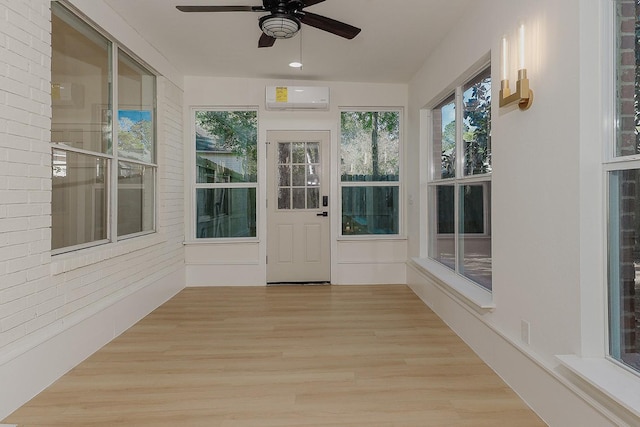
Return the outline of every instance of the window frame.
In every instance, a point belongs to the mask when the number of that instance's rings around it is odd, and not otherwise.
[[[491,235],[491,199],[489,195],[490,191],[483,191],[483,233],[460,233],[461,207],[460,192],[463,187],[471,185],[482,185],[484,189],[491,188],[492,178],[492,169],[488,172],[475,174],[465,174],[465,142],[463,137],[464,121],[464,94],[469,84],[483,75],[491,77],[493,91],[493,81],[490,62],[487,62],[467,78],[460,83],[456,83],[454,88],[445,92],[431,108],[426,108],[426,112],[427,170],[425,193],[426,206],[424,218],[426,222],[425,233],[425,244],[423,256],[425,260],[421,262],[431,266],[435,264],[442,267],[437,269],[444,281],[452,285],[464,294],[468,293],[473,294],[474,303],[483,308],[491,306],[491,290],[463,274],[464,254],[460,247],[461,240],[469,238],[485,238]],[[455,153],[454,176],[443,178],[437,168],[441,168],[442,162],[434,160],[434,111],[447,105],[454,102],[455,112]],[[453,186],[454,206],[453,233],[440,233],[437,229],[437,211],[432,211],[432,192],[437,191],[438,186]],[[454,269],[431,256],[434,251],[437,238],[452,235],[454,256]],[[479,288],[479,292],[468,285]],[[492,101],[490,109],[495,107]]]
[[[395,240],[404,236],[404,176],[404,108],[400,107],[341,107],[339,110],[339,122],[341,122],[342,117],[342,113],[349,112],[363,113],[372,112],[393,112],[398,113],[399,126],[398,145],[398,181],[345,181],[341,180],[342,172],[340,165],[341,157],[342,126],[339,124],[338,129],[338,144],[336,164],[338,165],[337,169],[338,195],[337,200],[340,219],[336,221],[338,229],[337,240]],[[398,188],[398,233],[390,234],[343,234],[342,218],[343,214],[343,207],[342,202],[343,188],[349,187],[368,187],[372,188],[381,187],[394,187]]]
[[[633,170],[640,170],[640,153],[628,154],[619,154],[619,141],[622,130],[621,120],[622,114],[619,107],[621,99],[619,88],[618,76],[622,73],[619,62],[621,37],[620,28],[621,23],[617,9],[619,0],[611,0],[610,19],[611,23],[610,58],[611,67],[606,69],[607,82],[605,91],[609,94],[609,99],[604,112],[611,120],[611,128],[606,130],[605,137],[603,161],[603,204],[605,213],[604,248],[605,260],[605,296],[604,300],[605,322],[605,335],[604,354],[607,361],[629,373],[636,378],[640,378],[640,369],[629,365],[616,357],[612,348],[615,342],[619,342],[621,337],[612,335],[613,328],[620,329],[619,321],[617,325],[613,325],[611,301],[612,295],[619,296],[621,292],[620,288],[612,290],[614,286],[612,276],[619,269],[619,265],[612,266],[611,252],[620,253],[619,247],[613,248],[611,244],[619,241],[619,236],[612,238],[612,224],[619,221],[613,219],[611,205],[613,195],[611,189],[615,173]],[[618,319],[623,308],[618,305]],[[640,345],[640,336],[635,339]],[[635,110],[639,111],[640,107],[636,105]],[[636,146],[638,143],[638,136],[636,136]],[[617,351],[622,351],[621,346]]]
[[[73,252],[89,248],[117,243],[117,242],[157,233],[158,215],[158,165],[157,161],[158,143],[158,72],[108,33],[90,20],[74,7],[65,1],[52,0],[57,6],[76,19],[88,29],[105,39],[110,44],[107,51],[109,71],[109,95],[110,105],[106,106],[111,118],[110,128],[111,136],[110,146],[104,153],[75,147],[68,141],[49,141],[52,160],[54,151],[80,154],[106,160],[105,182],[104,187],[107,192],[105,213],[106,217],[106,238],[89,242],[57,248],[51,250],[52,256]],[[118,82],[119,78],[118,65],[120,52],[136,63],[138,67],[142,68],[154,77],[153,92],[152,124],[153,128],[153,158],[150,163],[125,157],[119,158],[118,147],[118,112],[119,108],[118,91]],[[151,229],[119,236],[118,231],[118,174],[119,160],[151,168],[153,175],[152,180],[153,184],[152,197],[153,212]],[[51,15],[55,14],[52,6]],[[52,162],[52,179],[53,177],[53,160]],[[100,105],[101,110],[106,105]]]
[[[256,179],[252,182],[238,182],[198,183],[196,155],[196,113],[202,111],[228,112],[247,111],[251,111],[256,113],[256,135],[260,136],[259,123],[259,108],[251,106],[191,106],[189,115],[191,131],[190,144],[190,156],[191,180],[190,184],[191,188],[190,194],[191,198],[191,213],[189,217],[189,243],[203,244],[210,243],[225,243],[258,242],[260,237],[260,191],[259,187],[260,167],[260,161],[259,156],[256,160]],[[199,238],[197,234],[198,222],[196,217],[198,210],[198,190],[205,189],[251,189],[252,187],[255,191],[255,198],[256,204],[254,208],[256,217],[255,222],[256,231],[255,236],[241,237],[209,237]],[[256,143],[256,152],[259,151],[258,137]]]

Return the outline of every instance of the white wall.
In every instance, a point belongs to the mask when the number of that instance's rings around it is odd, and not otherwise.
[[[50,80],[51,76],[50,19],[50,0],[34,0],[27,2],[1,2],[0,7],[0,420],[5,417],[86,357],[118,335],[184,287],[183,158],[183,101],[182,82],[154,49],[138,37],[134,30],[123,26],[121,18],[105,7],[102,1],[75,1],[76,5],[87,6],[87,12],[97,24],[108,28],[117,39],[157,70],[163,70],[173,78],[160,77],[158,81],[158,233],[62,255],[51,256],[51,150],[50,143],[51,109]]]
[[[338,82],[186,77],[185,82],[185,141],[193,141],[191,107],[227,107],[242,106],[257,107],[259,120],[258,147],[259,186],[258,193],[258,237],[254,243],[211,243],[193,242],[192,231],[188,231],[186,248],[187,286],[244,285],[266,285],[266,217],[265,213],[266,187],[266,166],[265,145],[267,132],[273,130],[328,130],[331,134],[331,180],[330,215],[332,239],[332,260],[331,283],[336,284],[385,283],[405,283],[406,240],[404,236],[394,239],[372,239],[365,241],[360,240],[338,239],[340,224],[338,180],[339,170],[338,144],[341,107],[400,107],[406,110],[407,100],[407,86],[402,84],[373,84]],[[269,111],[265,109],[265,87],[278,85],[299,86],[330,86],[330,111]],[[191,220],[193,201],[192,188],[187,181],[185,188],[188,199],[185,220],[188,225]],[[186,158],[186,170],[193,167],[191,158]]]
[[[490,312],[477,312],[414,264],[409,263],[408,282],[433,310],[437,313],[551,425],[601,426],[640,422],[635,415],[640,408],[627,408],[605,397],[602,389],[584,386],[581,381],[567,374],[555,355],[572,354],[603,358],[604,354],[604,335],[605,289],[603,243],[604,228],[601,160],[604,121],[602,99],[604,16],[610,0],[594,1],[579,0],[555,1],[494,0],[475,4],[446,37],[410,83],[408,150],[415,153],[425,149],[427,134],[419,110],[437,102],[445,92],[472,75],[483,56],[491,52],[493,88],[492,127],[493,298],[496,308]],[[535,93],[533,107],[524,113],[515,108],[498,108],[500,41],[503,34],[509,34],[513,42],[519,20],[525,22],[529,39],[527,61],[531,86]],[[409,257],[420,257],[426,234],[424,225],[425,179],[419,159],[415,156],[408,159],[408,196],[421,202],[409,206]],[[530,323],[530,344],[523,341],[521,331],[522,320]]]

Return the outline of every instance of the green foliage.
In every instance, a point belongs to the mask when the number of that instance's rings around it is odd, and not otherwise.
[[[197,111],[195,120],[197,125],[203,129],[210,135],[216,138],[216,142],[221,145],[218,148],[233,152],[243,163],[243,169],[246,175],[253,177],[257,177],[257,113],[254,111]]]
[[[464,134],[465,152],[465,173],[469,175],[476,174],[487,173],[491,171],[490,135],[491,109],[491,82],[490,77],[486,77],[471,87],[471,96],[465,104],[464,108],[466,129]]]
[[[399,113],[391,111],[373,112],[363,112],[351,111],[341,113],[341,160],[343,164],[342,176],[344,180],[344,176],[362,175],[372,180],[379,180],[391,176],[397,178],[399,171],[399,147],[400,125]]]
[[[490,130],[491,112],[491,80],[488,76],[482,79],[465,91],[464,116],[462,135],[465,156],[464,161],[464,171],[465,175],[481,174],[491,172]],[[441,159],[442,165],[441,178],[455,178],[456,144],[456,122],[452,121],[446,124],[442,133],[442,148]]]
[[[133,157],[139,160],[153,161],[151,152],[153,145],[153,135],[152,122],[148,120],[141,120],[136,122],[126,117],[119,118],[118,147],[119,152],[126,157]]]

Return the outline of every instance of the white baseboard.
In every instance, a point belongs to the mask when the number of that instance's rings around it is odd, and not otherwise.
[[[549,426],[612,427],[626,425],[617,415],[607,411],[604,407],[579,394],[567,381],[563,381],[558,374],[554,372],[554,367],[548,366],[531,351],[525,351],[503,335],[498,332],[486,322],[480,319],[478,313],[464,306],[464,302],[457,301],[430,278],[408,264],[407,273],[408,285],[453,331],[463,339],[484,362],[488,364]]]
[[[16,356],[0,365],[0,420],[4,419],[82,361],[123,332],[184,288],[185,273],[182,268],[170,275],[110,305],[86,319],[65,329],[34,346],[28,348],[23,352],[16,352]]]

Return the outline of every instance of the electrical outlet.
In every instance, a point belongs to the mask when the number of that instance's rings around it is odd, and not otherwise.
[[[529,345],[530,343],[530,324],[529,322],[525,320],[521,320],[521,339],[523,343]]]

